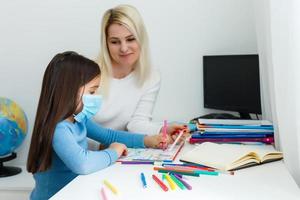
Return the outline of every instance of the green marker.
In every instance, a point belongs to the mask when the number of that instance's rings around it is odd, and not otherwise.
[[[171,179],[178,185],[178,187],[182,189],[183,191],[185,188],[185,187],[182,183],[182,182],[177,179],[173,174],[170,174]]]

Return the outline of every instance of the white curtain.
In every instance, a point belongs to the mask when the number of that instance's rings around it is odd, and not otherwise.
[[[275,128],[276,147],[284,152],[284,161],[289,171],[300,187],[300,0],[254,0],[254,8],[256,19],[256,30],[257,34],[258,50],[260,58],[262,95],[263,107],[263,118],[273,121]]]

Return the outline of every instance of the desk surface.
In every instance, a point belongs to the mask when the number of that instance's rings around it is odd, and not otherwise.
[[[34,187],[34,180],[32,174],[27,172],[25,166],[21,166],[22,170],[22,172],[16,175],[7,177],[1,177],[0,180],[0,194],[1,192],[2,191],[31,191]]]
[[[88,175],[81,175],[77,177],[60,191],[50,199],[53,200],[74,200],[78,199],[98,200],[102,199],[100,192],[104,179],[106,179],[114,185],[118,189],[119,193],[116,197],[109,189],[105,190],[109,200],[116,199],[130,200],[139,199],[147,199],[151,200],[166,199],[178,200],[187,199],[195,199],[195,197],[208,200],[218,199],[227,200],[237,200],[241,199],[246,200],[261,199],[280,200],[284,199],[295,200],[300,200],[300,191],[297,185],[287,170],[282,160],[275,162],[236,171],[234,175],[221,174],[218,176],[201,175],[200,177],[186,177],[187,182],[194,188],[191,190],[182,190],[178,188],[175,190],[171,190],[164,192],[151,178],[152,174],[156,174],[161,178],[160,174],[153,170],[153,165],[122,165],[118,163],[98,172]],[[144,189],[141,182],[140,177],[140,172],[144,172],[147,181],[148,187]],[[193,145],[186,144],[181,153],[181,154],[191,149]]]

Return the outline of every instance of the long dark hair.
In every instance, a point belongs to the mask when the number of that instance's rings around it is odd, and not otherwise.
[[[50,167],[52,159],[52,140],[57,123],[71,116],[75,113],[77,105],[78,92],[80,88],[96,77],[100,75],[100,69],[97,63],[78,54],[76,52],[68,51],[69,52],[60,53],[55,56],[48,65],[43,78],[43,82],[34,125],[31,141],[27,163],[27,170],[32,173],[34,173],[47,170]]]

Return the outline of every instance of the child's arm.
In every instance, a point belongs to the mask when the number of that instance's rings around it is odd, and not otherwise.
[[[125,131],[120,131],[104,128],[99,125],[91,120],[87,120],[86,124],[87,130],[87,136],[92,139],[102,143],[108,146],[110,144],[114,142],[119,142],[124,144],[128,147],[139,148],[145,148],[144,139],[145,135],[139,134],[129,133]]]
[[[79,145],[75,139],[73,134],[67,127],[63,126],[57,126],[54,134],[53,141],[52,145],[55,152],[58,156],[70,170],[77,174],[88,174],[99,170],[107,167],[113,163],[118,159],[118,155],[116,151],[111,149],[107,149],[102,151],[90,151],[86,149]]]

